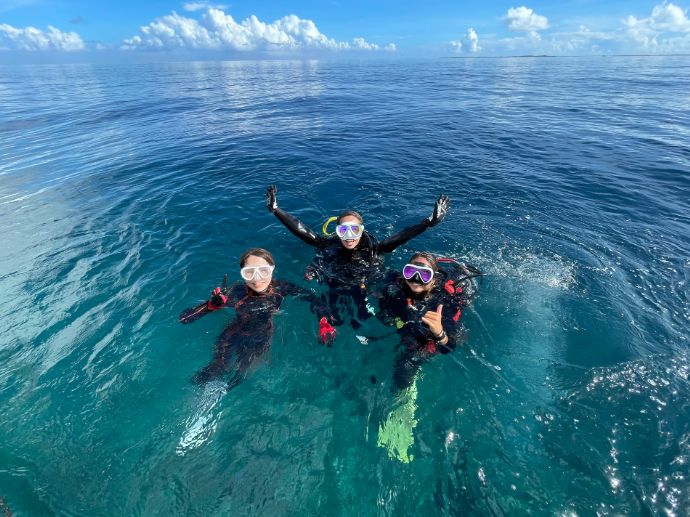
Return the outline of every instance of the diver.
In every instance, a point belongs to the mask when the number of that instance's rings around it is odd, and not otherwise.
[[[227,274],[221,287],[215,287],[209,300],[195,307],[184,310],[179,317],[179,321],[184,324],[190,323],[205,315],[225,307],[235,308],[235,317],[220,335],[216,343],[213,360],[193,377],[196,383],[204,383],[235,369],[228,383],[228,388],[233,388],[245,378],[247,370],[269,350],[273,331],[273,322],[272,317],[280,308],[285,296],[295,296],[310,303],[312,312],[316,313],[319,318],[319,339],[325,344],[331,346],[335,337],[335,330],[328,320],[325,310],[318,303],[318,299],[313,292],[283,280],[276,280],[272,278],[276,263],[271,253],[262,248],[250,248],[240,258],[240,274],[245,283],[237,283],[227,288]]]
[[[329,286],[328,301],[332,317],[335,325],[342,325],[341,309],[345,308],[353,317],[355,309],[358,320],[367,320],[374,311],[367,298],[367,287],[384,277],[382,253],[390,253],[403,244],[441,222],[449,210],[450,201],[447,196],[441,195],[436,202],[432,214],[418,223],[407,227],[392,236],[380,241],[364,229],[363,217],[357,212],[348,210],[328,220],[323,229],[325,234],[329,223],[336,220],[335,235],[319,236],[295,217],[278,207],[276,194],[277,190],[276,186],[270,186],[266,193],[266,203],[268,210],[276,216],[290,231],[304,242],[318,249],[315,257],[305,271],[305,279],[310,280],[315,279]],[[351,324],[356,331],[361,325],[357,319],[351,318]]]
[[[411,386],[419,369],[425,361],[437,354],[447,354],[454,350],[458,344],[462,345],[466,338],[466,332],[461,322],[463,308],[469,304],[477,294],[477,283],[472,280],[484,274],[474,267],[459,263],[451,259],[438,259],[428,253],[415,253],[403,268],[401,273],[393,272],[389,275],[388,283],[379,300],[379,318],[385,323],[395,325],[400,338],[401,354],[396,358],[393,376],[393,383],[396,390],[402,390]]]
[[[417,407],[417,374],[425,361],[437,354],[448,354],[466,339],[466,333],[461,321],[463,309],[476,296],[478,285],[476,279],[483,274],[475,268],[461,264],[451,259],[441,259],[427,253],[415,253],[403,268],[401,273],[393,272],[387,277],[388,282],[379,299],[379,312],[377,316],[385,323],[394,325],[400,337],[400,352],[395,361],[393,376],[394,399],[392,409],[378,427],[377,445],[387,450],[389,458],[408,464],[414,459],[411,449],[414,444],[414,430],[418,422],[415,415]]]

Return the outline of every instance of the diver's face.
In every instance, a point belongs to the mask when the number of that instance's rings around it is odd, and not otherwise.
[[[264,278],[257,274],[256,274],[252,280],[245,280],[246,285],[255,292],[263,292],[267,290],[272,279],[272,272],[269,272],[267,276]],[[243,267],[249,267],[270,266],[271,264],[263,258],[253,255],[249,255],[246,260]]]
[[[427,285],[418,280],[416,276],[409,280],[404,280],[408,288],[413,294],[421,296],[430,291],[431,291],[436,281],[434,277]],[[428,259],[424,257],[415,257],[409,262],[412,264],[428,267],[433,270],[434,268]]]
[[[361,235],[358,239],[353,239],[341,240],[342,246],[347,249],[354,249],[358,245],[361,240]],[[359,220],[354,216],[344,216],[337,224],[361,224]]]

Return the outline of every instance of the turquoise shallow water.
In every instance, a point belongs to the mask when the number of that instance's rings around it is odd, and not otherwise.
[[[418,62],[241,62],[108,66],[24,66],[0,68],[0,321],[0,495],[17,515],[285,515],[686,514],[690,508],[690,362],[688,356],[690,249],[690,95],[690,57],[620,57],[614,58],[441,60]],[[347,207],[364,212],[369,230],[382,237],[429,214],[438,193],[451,195],[454,208],[444,222],[388,257],[388,266],[401,267],[411,250],[426,249],[472,262],[489,273],[476,304],[464,316],[470,337],[464,348],[426,364],[418,381],[412,462],[402,464],[377,445],[378,428],[397,404],[390,390],[395,338],[362,346],[347,327],[330,350],[315,343],[316,321],[304,303],[290,300],[275,318],[276,332],[269,356],[244,383],[226,395],[217,382],[200,389],[189,378],[211,358],[214,341],[232,315],[216,313],[188,327],[176,323],[179,311],[205,298],[226,272],[237,279],[237,257],[250,245],[266,246],[277,256],[276,275],[297,282],[313,251],[295,239],[264,209],[263,192],[270,183],[278,183],[280,205],[317,229],[327,216]],[[364,330],[383,332],[373,321]]]

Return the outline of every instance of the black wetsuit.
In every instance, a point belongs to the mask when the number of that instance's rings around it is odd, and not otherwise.
[[[190,323],[222,307],[234,308],[236,312],[235,317],[220,335],[216,343],[214,357],[212,361],[194,376],[194,381],[201,383],[211,380],[226,373],[232,369],[233,363],[231,359],[234,352],[236,359],[236,369],[229,381],[229,386],[233,387],[243,380],[248,368],[268,351],[273,333],[273,322],[272,317],[280,308],[285,296],[295,296],[311,303],[311,310],[319,315],[324,315],[325,311],[317,304],[315,294],[311,291],[282,280],[273,280],[266,291],[259,293],[252,290],[242,283],[233,285],[226,293],[227,301],[221,305],[214,306],[207,302],[185,310],[180,314],[179,321],[184,324]]]
[[[379,318],[387,324],[395,325],[401,338],[399,346],[401,352],[395,362],[393,378],[395,389],[403,389],[409,387],[422,364],[431,357],[437,354],[446,354],[455,349],[458,344],[462,345],[466,338],[466,333],[461,321],[463,308],[476,296],[475,285],[470,282],[468,275],[463,274],[456,276],[442,270],[438,272],[435,286],[421,298],[414,298],[401,274],[396,272],[389,275],[388,284],[379,301]],[[442,326],[448,337],[448,342],[442,346],[436,342],[429,328],[421,319],[427,311],[435,311],[442,303]]]
[[[337,236],[320,236],[302,223],[298,219],[279,208],[275,208],[273,213],[290,231],[304,242],[316,248],[316,255],[305,272],[305,278],[314,279],[329,286],[329,305],[335,324],[342,324],[341,309],[345,309],[353,316],[353,304],[358,318],[364,320],[370,316],[367,305],[367,287],[384,278],[383,254],[390,253],[403,244],[422,233],[434,224],[426,218],[419,223],[405,228],[394,235],[379,242],[373,235],[364,230],[358,245],[351,250],[344,247]],[[357,327],[357,322],[353,320],[353,326]]]

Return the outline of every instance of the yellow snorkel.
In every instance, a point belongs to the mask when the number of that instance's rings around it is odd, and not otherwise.
[[[322,231],[325,236],[331,236],[335,233],[328,233],[327,229],[329,225],[333,222],[338,220],[338,217],[334,216],[332,216],[325,221],[322,227]]]

